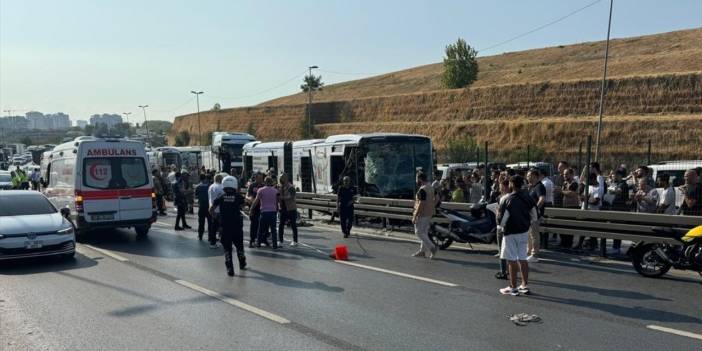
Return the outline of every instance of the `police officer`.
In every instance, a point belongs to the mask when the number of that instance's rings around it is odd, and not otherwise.
[[[221,242],[224,248],[225,260],[225,264],[227,268],[227,274],[234,277],[234,271],[232,259],[232,242],[236,248],[240,270],[246,269],[246,260],[243,243],[243,219],[240,211],[244,203],[244,197],[237,192],[238,186],[238,182],[236,178],[232,176],[226,176],[222,181],[222,185],[224,189],[224,194],[215,199],[210,209],[210,214],[213,215],[216,208],[220,208]]]

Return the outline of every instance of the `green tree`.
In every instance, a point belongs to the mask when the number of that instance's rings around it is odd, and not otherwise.
[[[176,135],[175,142],[175,146],[185,146],[189,145],[190,141],[190,134],[186,131],[181,131]]]
[[[305,74],[304,81],[304,82],[300,87],[303,92],[308,92],[311,86],[313,92],[314,91],[321,90],[324,85],[322,81],[322,76],[306,75]]]
[[[155,120],[149,120],[146,126],[148,126],[150,133],[154,135],[167,134],[170,130],[172,126],[172,123],[167,121]]]
[[[465,136],[464,138],[449,140],[446,146],[445,154],[446,156],[446,162],[451,163],[458,163],[467,162],[472,160],[476,160],[476,155],[479,147],[474,139],[469,136]]]
[[[322,133],[318,130],[314,124],[315,123],[312,123],[311,128],[311,132],[308,133],[308,129],[307,118],[305,114],[305,117],[301,118],[298,127],[299,133],[302,139],[306,139],[319,138],[322,136]]]
[[[454,89],[466,87],[473,83],[477,78],[479,69],[477,59],[476,61],[477,51],[468,45],[465,40],[459,38],[455,44],[449,44],[445,50],[446,56],[443,61],[444,70],[441,79],[442,84],[445,88]]]
[[[25,136],[20,139],[20,143],[27,145],[27,146],[32,145],[32,140],[29,136]]]

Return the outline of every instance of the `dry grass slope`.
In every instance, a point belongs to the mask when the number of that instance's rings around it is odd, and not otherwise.
[[[358,81],[331,86],[318,96],[312,110],[313,119],[323,135],[368,132],[404,132],[425,134],[432,138],[441,153],[447,141],[469,135],[479,142],[490,141],[503,158],[516,147],[531,144],[543,149],[555,159],[573,160],[578,143],[595,130],[601,74],[601,43],[586,43],[569,46],[532,50],[481,58],[482,72],[476,85],[468,89],[437,90],[440,65],[431,65]],[[655,159],[698,158],[702,155],[702,62],[702,28],[615,41],[605,109],[604,152],[611,157],[626,157],[643,153],[648,138],[658,142],[654,149]],[[307,106],[295,94],[263,105],[202,113],[203,132],[252,130],[260,140],[294,140],[300,138],[299,125],[306,118]],[[171,142],[178,131],[186,130],[193,136],[197,136],[197,117],[192,114],[176,118],[170,134]]]
[[[507,53],[479,58],[480,74],[473,87],[481,87],[549,81],[587,80],[600,78],[602,73],[602,60],[605,45],[603,41],[576,44]],[[702,71],[702,28],[653,35],[612,40],[610,49],[609,76],[613,78],[696,72]],[[443,65],[436,63],[364,79],[329,85],[315,96],[316,101],[331,101],[434,91],[440,89],[439,78]],[[305,94],[296,94],[261,103],[268,106],[305,103],[306,98]]]

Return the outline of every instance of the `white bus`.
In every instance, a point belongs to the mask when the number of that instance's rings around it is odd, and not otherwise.
[[[178,171],[183,166],[183,162],[180,151],[174,147],[159,147],[152,150],[149,157],[149,161],[152,167],[158,169],[166,168],[168,171],[174,165]]]
[[[249,143],[244,148],[244,175],[248,178],[252,172],[272,170],[275,175],[284,172],[290,175],[294,185],[303,192],[334,193],[341,179],[345,176],[350,176],[353,184],[358,186],[360,195],[374,197],[405,198],[413,198],[416,189],[415,176],[418,170],[424,171],[431,180],[433,164],[431,140],[427,136],[390,133],[375,133],[371,134],[352,134],[331,136],[323,140],[308,140],[293,142]]]
[[[231,174],[231,168],[235,169],[238,174],[241,174],[243,168],[242,149],[245,144],[257,140],[254,136],[247,133],[233,132],[214,132],[213,134],[211,150],[218,158],[221,165],[217,168],[222,171]]]
[[[48,183],[43,192],[57,208],[69,207],[79,236],[84,236],[90,229],[133,227],[140,236],[146,235],[156,218],[156,207],[152,180],[148,167],[148,162],[143,143],[123,139],[80,137],[72,141],[56,146],[49,156],[47,165]]]
[[[203,161],[202,157],[203,147],[199,146],[189,146],[185,147],[175,147],[175,149],[179,151],[181,157],[182,163],[182,168],[187,169],[191,174],[198,174],[198,170],[203,166]]]

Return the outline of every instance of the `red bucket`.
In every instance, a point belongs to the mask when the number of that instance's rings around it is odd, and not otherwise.
[[[337,245],[335,248],[334,252],[331,257],[337,260],[344,260],[344,261],[348,260],[348,250],[346,246],[347,245]]]

